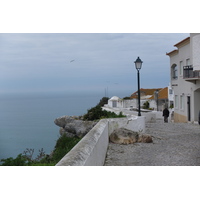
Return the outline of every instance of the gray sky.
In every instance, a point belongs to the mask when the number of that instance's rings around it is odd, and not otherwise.
[[[118,33],[79,33],[75,34],[71,33],[62,33],[58,34],[54,33],[0,33],[0,93],[41,93],[56,92],[67,93],[92,92],[105,94],[105,88],[110,96],[115,95],[122,95],[127,96],[137,90],[137,75],[134,62],[139,55],[143,63],[140,73],[141,77],[141,88],[150,88],[167,87],[170,81],[169,76],[169,58],[166,53],[176,48],[173,45],[189,36],[189,33],[165,33]]]

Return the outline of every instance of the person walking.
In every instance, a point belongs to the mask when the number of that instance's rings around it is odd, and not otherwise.
[[[163,111],[164,121],[166,123],[168,123],[169,111],[166,107]]]

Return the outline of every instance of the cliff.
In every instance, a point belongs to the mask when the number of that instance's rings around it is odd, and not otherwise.
[[[60,127],[60,135],[66,134],[66,136],[71,137],[77,137],[81,138],[87,134],[97,123],[98,122],[90,121],[84,121],[78,118],[79,117],[65,116],[61,116],[63,117],[56,118],[54,121],[55,124]]]

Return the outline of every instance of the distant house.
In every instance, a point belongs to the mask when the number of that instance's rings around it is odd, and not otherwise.
[[[140,90],[141,100],[141,107],[147,100],[149,103],[149,107],[155,110],[162,111],[166,105],[167,107],[169,99],[168,101],[169,88],[167,87],[163,88],[159,88],[149,89],[145,89],[141,88]],[[132,94],[130,98],[133,99],[138,99],[138,91],[136,91],[136,92]]]
[[[165,88],[146,89],[141,88],[140,92],[141,94],[141,108],[147,100],[149,103],[149,107],[153,109],[153,110],[157,110],[162,111],[167,104],[168,106],[168,98],[169,88],[167,87]],[[137,108],[138,106],[138,94],[136,90],[130,97],[130,99],[122,99],[116,96],[114,96],[108,100],[108,104],[104,106],[115,108]]]
[[[163,88],[149,89],[145,89],[141,88],[140,91],[141,100],[146,100],[153,96],[156,91],[158,90],[158,91],[162,89]],[[130,98],[134,98],[132,99],[138,98],[138,91],[136,91],[136,92],[132,94]]]
[[[121,108],[123,107],[123,100],[116,96],[114,96],[108,100],[108,106],[111,107],[116,108],[114,107]]]

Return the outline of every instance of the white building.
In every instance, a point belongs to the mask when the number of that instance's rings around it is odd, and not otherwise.
[[[111,107],[116,108],[114,107],[121,108],[123,107],[123,100],[116,96],[114,96],[108,100],[108,106]]]
[[[143,106],[145,102],[149,102],[149,107],[154,110],[161,111],[165,108],[164,107],[168,105],[168,87],[164,87],[166,88],[162,88],[146,89],[142,88],[140,89],[141,97],[141,106]],[[137,91],[131,95],[131,98],[134,99],[138,100],[138,93]]]
[[[149,102],[149,107],[154,110],[158,110],[157,109],[161,112],[168,103],[168,91],[169,91],[168,87],[164,88],[148,89],[146,89],[140,88],[141,95],[141,99],[140,102],[141,108],[143,107],[144,103]],[[114,96],[108,100],[108,104],[103,106],[113,108],[124,108],[131,109],[131,110],[135,108],[135,109],[138,108],[138,95],[137,91],[131,95],[130,99],[122,99],[116,96]],[[154,94],[157,92],[157,95]]]
[[[169,84],[168,89],[168,106],[169,108],[173,108],[174,104],[174,92],[172,88],[171,84]]]
[[[174,95],[174,122],[189,122],[187,121],[195,122],[199,122],[200,102],[200,45],[200,34],[192,33],[189,37],[174,45],[176,49],[166,54],[170,57],[170,75],[171,79],[170,86],[173,91]]]

